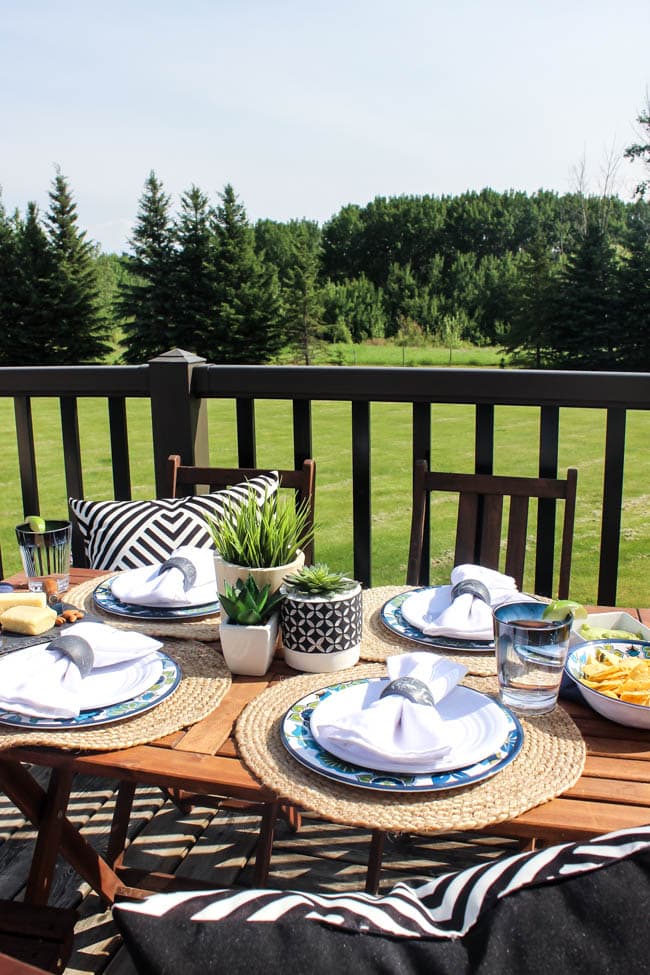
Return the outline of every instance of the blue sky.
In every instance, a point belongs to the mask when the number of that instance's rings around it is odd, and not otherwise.
[[[145,178],[153,168],[174,200],[194,182],[214,200],[227,181],[233,184],[252,220],[308,217],[323,222],[348,202],[364,204],[378,195],[451,194],[481,188],[567,191],[575,188],[574,170],[584,158],[589,189],[598,191],[604,158],[635,140],[634,123],[650,85],[650,3],[646,0],[539,0],[393,0],[315,0],[211,0],[112,0],[0,0],[0,184],[8,211],[34,198],[44,210],[56,163],[71,182],[82,228],[106,250],[125,250]],[[629,199],[636,174],[629,162],[620,163],[617,192]]]

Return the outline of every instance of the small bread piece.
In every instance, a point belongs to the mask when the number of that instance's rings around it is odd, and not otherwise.
[[[47,604],[46,594],[43,592],[33,592],[17,591],[19,592],[0,593],[0,613],[14,606],[26,606],[45,607]]]
[[[57,614],[53,609],[45,606],[14,606],[0,613],[0,620],[3,630],[28,635],[38,635],[45,632],[54,626]]]

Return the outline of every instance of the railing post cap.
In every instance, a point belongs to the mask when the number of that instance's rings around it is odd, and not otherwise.
[[[206,363],[206,359],[191,352],[178,348],[174,348],[164,353],[149,360],[150,363],[171,363],[169,362],[177,363],[181,361],[190,364]]]

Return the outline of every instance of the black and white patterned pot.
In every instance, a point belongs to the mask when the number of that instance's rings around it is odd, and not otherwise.
[[[353,588],[341,593],[324,596],[287,592],[281,606],[281,628],[285,659],[289,666],[299,670],[318,673],[340,670],[354,665],[359,659],[362,628],[362,606],[361,587],[359,583]]]

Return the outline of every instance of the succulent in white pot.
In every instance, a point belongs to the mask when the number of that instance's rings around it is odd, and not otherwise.
[[[316,563],[287,576],[281,591],[284,595],[280,613],[280,621],[285,662],[295,669],[309,672],[322,673],[337,671],[354,665],[359,660],[362,630],[362,607],[361,584],[340,572],[332,571],[324,563]]]
[[[221,599],[222,615],[220,626],[220,640],[225,661],[232,673],[253,676],[262,676],[268,669],[274,654],[278,636],[279,618],[279,608],[283,598],[281,593],[271,593],[268,583],[260,589],[253,575],[244,580],[238,579],[234,587],[226,581]]]
[[[271,594],[278,591],[285,577],[303,566],[305,561],[302,549],[313,537],[314,529],[310,522],[310,510],[307,502],[297,505],[285,499],[278,499],[277,494],[267,494],[261,502],[252,490],[242,504],[227,504],[223,517],[218,520],[208,517],[207,522],[215,547],[215,569],[218,593],[223,594],[226,581],[234,586],[238,580],[253,574],[259,587],[269,585]]]

